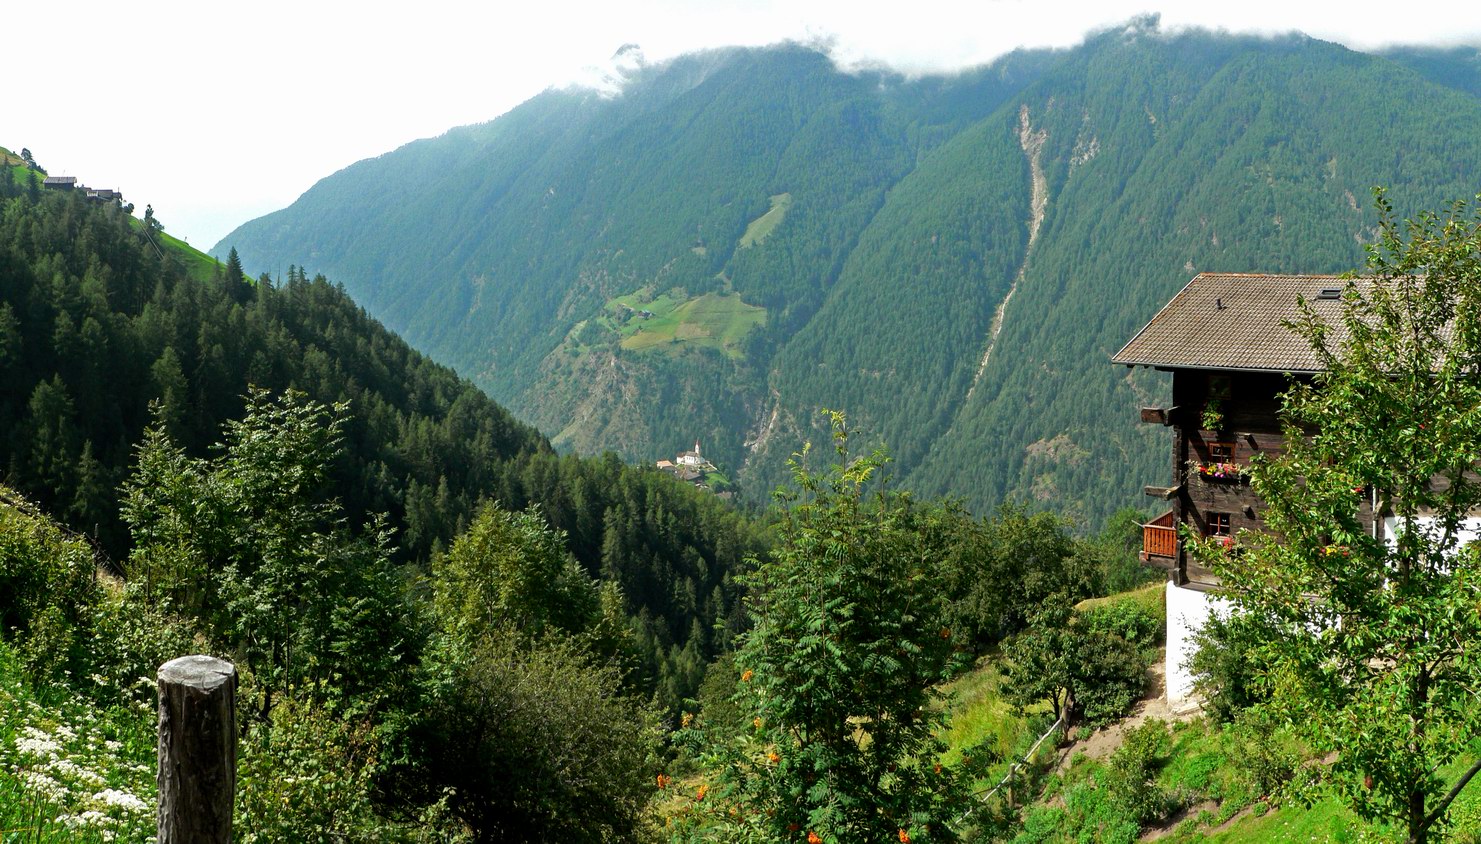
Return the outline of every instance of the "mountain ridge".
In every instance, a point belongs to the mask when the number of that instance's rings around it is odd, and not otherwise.
[[[1020,51],[964,75],[910,79],[882,71],[840,72],[826,55],[796,46],[716,51],[645,69],[616,97],[601,100],[551,91],[468,133],[498,136],[434,185],[397,184],[415,202],[394,207],[348,202],[347,185],[397,179],[395,161],[454,161],[428,140],[343,171],[265,223],[250,223],[225,238],[249,263],[320,260],[368,308],[430,354],[460,369],[565,447],[582,452],[611,448],[644,463],[698,437],[754,498],[785,477],[785,460],[807,439],[819,439],[817,408],[843,409],[869,440],[892,447],[900,480],[915,490],[959,496],[979,512],[1011,498],[1055,507],[1092,526],[1162,473],[1154,433],[1136,428],[1129,408],[1167,388],[1155,375],[1120,376],[1105,360],[1170,291],[1199,269],[1323,272],[1357,267],[1374,217],[1365,197],[1369,186],[1386,183],[1402,209],[1429,207],[1476,192],[1481,108],[1464,86],[1466,54],[1447,54],[1420,69],[1299,35],[1270,38],[1159,31],[1151,19],[1097,33],[1070,51]],[[636,351],[586,326],[610,300],[644,290],[689,299],[720,292],[767,311],[764,321],[729,354],[680,341]],[[741,246],[745,231],[784,193],[791,203],[764,241]],[[345,234],[335,214],[354,215],[357,250],[334,251],[322,245]]]

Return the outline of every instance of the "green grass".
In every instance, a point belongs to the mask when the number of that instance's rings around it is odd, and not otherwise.
[[[20,156],[4,147],[0,147],[0,166],[9,168],[17,184],[26,185],[29,177],[30,168],[25,165],[23,160]],[[38,173],[38,180],[44,178]]]
[[[162,233],[161,237],[162,241],[161,246],[168,251],[174,252],[182,261],[186,270],[190,277],[198,281],[207,281],[213,277],[219,264],[216,259],[199,251],[187,243],[166,233]]]
[[[621,334],[621,347],[633,351],[657,349],[678,350],[691,347],[715,347],[736,358],[741,356],[740,342],[750,330],[765,323],[766,309],[746,304],[737,294],[708,293],[697,298],[676,300],[666,293],[643,304],[638,294],[620,297],[607,304],[607,323]],[[635,312],[623,323],[617,320],[625,306]],[[645,309],[653,315],[645,320],[636,314]]]
[[[1384,828],[1370,826],[1330,797],[1307,807],[1296,804],[1289,804],[1265,812],[1248,814],[1216,832],[1183,839],[1231,844],[1246,842],[1253,844],[1275,844],[1279,842],[1347,842],[1392,840],[1395,836]]]
[[[201,252],[184,241],[165,233],[161,233],[155,240],[163,253],[174,258],[192,279],[203,282],[213,278],[219,263],[216,259]],[[143,222],[137,218],[130,218],[130,224],[142,230]]]
[[[943,690],[950,702],[950,722],[942,738],[948,747],[941,760],[946,765],[958,765],[973,749],[990,749],[1007,761],[1024,750],[1037,738],[1036,727],[1051,720],[1046,707],[1024,714],[1018,713],[1002,694],[1003,674],[994,654],[982,658],[974,668],[946,685]],[[991,767],[974,784],[974,790],[994,786],[1008,769],[1009,761]]]
[[[1086,612],[1096,608],[1113,604],[1125,600],[1130,600],[1143,609],[1156,615],[1163,615],[1165,611],[1165,602],[1166,588],[1162,580],[1131,591],[1103,597],[1086,599],[1077,604],[1074,608],[1079,612]]]
[[[761,243],[781,224],[792,204],[792,197],[789,192],[770,196],[771,207],[764,215],[749,223],[739,242],[740,248],[747,248]]]

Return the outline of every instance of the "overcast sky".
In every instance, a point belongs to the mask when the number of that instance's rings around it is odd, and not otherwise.
[[[1195,25],[1241,32],[1301,32],[1364,50],[1392,44],[1481,44],[1481,4],[1473,0],[1419,3],[1234,0],[1220,4],[1147,0],[967,0],[912,0],[878,4],[857,0],[614,0],[503,3],[436,0],[391,4],[313,0],[151,0],[145,3],[87,0],[46,0],[8,11],[0,47],[0,70],[8,84],[0,119],[0,147],[27,149],[54,175],[74,175],[92,187],[118,187],[139,211],[150,203],[169,231],[205,250],[240,223],[289,204],[319,179],[356,161],[460,125],[488,121],[548,87],[598,80],[619,46],[636,42],[650,62],[704,47],[827,40],[839,62],[882,62],[913,73],[942,72],[982,63],[1019,46],[1072,46],[1089,31],[1156,11],[1164,29]]]

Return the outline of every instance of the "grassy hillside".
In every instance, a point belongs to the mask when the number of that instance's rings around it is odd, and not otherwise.
[[[769,197],[770,208],[762,215],[749,223],[739,242],[739,247],[748,248],[764,242],[769,235],[782,223],[792,203],[791,193],[783,193]]]
[[[989,839],[1027,844],[1069,841],[1130,842],[1154,837],[1172,842],[1335,842],[1400,840],[1402,831],[1364,821],[1336,800],[1314,792],[1309,805],[1282,783],[1303,761],[1302,749],[1276,725],[1218,724],[1197,716],[1168,721],[1156,719],[1159,701],[1152,697],[1149,710],[1092,734],[1077,728],[1072,742],[1042,746],[1026,772],[1013,780],[1014,803],[1008,804],[1005,789],[986,795],[1003,780],[1009,763],[999,762],[979,771],[972,788],[979,801],[974,811]],[[1021,712],[1006,700],[1003,655],[995,652],[947,686],[951,715],[944,761],[954,764],[967,755],[991,749],[1007,759],[1022,759],[1051,719],[1044,707]],[[1481,837],[1481,791],[1464,791],[1451,814],[1453,840],[1474,841]],[[1164,584],[1156,583],[1131,592],[1083,601],[1075,609],[1082,614],[1126,601],[1160,617]],[[1442,773],[1448,782],[1470,763],[1464,759]],[[1125,772],[1145,774],[1145,781],[1131,789]]]
[[[633,351],[670,348],[681,343],[724,350],[728,356],[741,355],[740,343],[749,331],[765,323],[765,309],[749,305],[733,294],[706,293],[700,297],[678,301],[667,295],[659,296],[646,303],[638,296],[620,297],[606,307],[610,320],[622,319],[621,324],[611,323],[622,337],[621,348]]]
[[[1090,528],[1165,474],[1164,442],[1135,422],[1134,407],[1158,402],[1168,386],[1158,374],[1115,370],[1105,361],[1196,271],[1329,272],[1359,267],[1375,221],[1368,191],[1384,183],[1401,211],[1433,207],[1481,188],[1481,101],[1469,90],[1470,54],[1376,57],[1300,36],[1247,38],[1193,31],[1170,34],[1141,19],[1066,51],[1016,53],[966,75],[908,80],[885,73],[841,74],[824,55],[797,46],[698,53],[640,71],[617,98],[549,91],[493,122],[411,145],[329,176],[290,207],[241,227],[216,248],[238,247],[249,268],[303,263],[327,270],[374,313],[432,355],[456,366],[568,448],[645,460],[699,436],[756,499],[785,477],[785,458],[820,431],[818,407],[844,409],[868,436],[891,446],[904,482],[921,491],[961,496],[978,513],[1011,498],[1066,512]],[[609,304],[640,290],[683,290],[691,311],[669,310],[605,343],[594,327],[612,328]],[[706,310],[731,292],[766,315],[763,323],[743,309],[720,320]]]

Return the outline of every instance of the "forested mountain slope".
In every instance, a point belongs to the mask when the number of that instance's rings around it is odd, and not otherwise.
[[[224,239],[257,271],[295,263],[326,271],[412,344],[463,371],[563,446],[584,452],[612,448],[634,461],[669,455],[695,438],[755,496],[782,478],[784,459],[817,430],[818,407],[842,408],[867,435],[890,444],[911,487],[961,496],[978,511],[1013,496],[1095,522],[1166,472],[1156,431],[1136,429],[1134,407],[1156,401],[1167,388],[1157,376],[1111,369],[1106,358],[1196,271],[1330,272],[1358,266],[1375,220],[1368,189],[1384,183],[1401,212],[1475,194],[1481,173],[1481,105],[1469,91],[1463,54],[1397,61],[1298,36],[1270,39],[1159,31],[1154,20],[1139,20],[1065,52],[1021,52],[964,75],[910,80],[879,72],[841,73],[822,54],[796,46],[700,53],[637,72],[618,97],[549,91],[495,121],[410,145],[328,177],[288,208],[246,225]]]
[[[120,484],[133,473],[143,432],[154,417],[191,456],[219,455],[223,423],[241,418],[249,388],[302,391],[315,401],[347,405],[344,450],[322,494],[340,499],[353,531],[377,531],[376,516],[385,514],[399,562],[421,565],[465,529],[483,504],[496,501],[515,511],[535,504],[552,525],[567,532],[567,549],[592,573],[620,583],[651,684],[669,703],[690,692],[719,645],[715,626],[738,612],[730,575],[761,546],[756,527],[732,507],[656,472],[633,469],[612,458],[558,457],[539,433],[513,417],[472,384],[408,346],[322,277],[311,278],[291,266],[278,282],[249,282],[229,264],[197,277],[203,256],[171,243],[154,221],[142,224],[117,205],[88,201],[80,193],[39,190],[24,167],[0,166],[0,467],[5,481],[26,493],[75,531],[91,536],[120,568],[130,541],[119,515]]]

